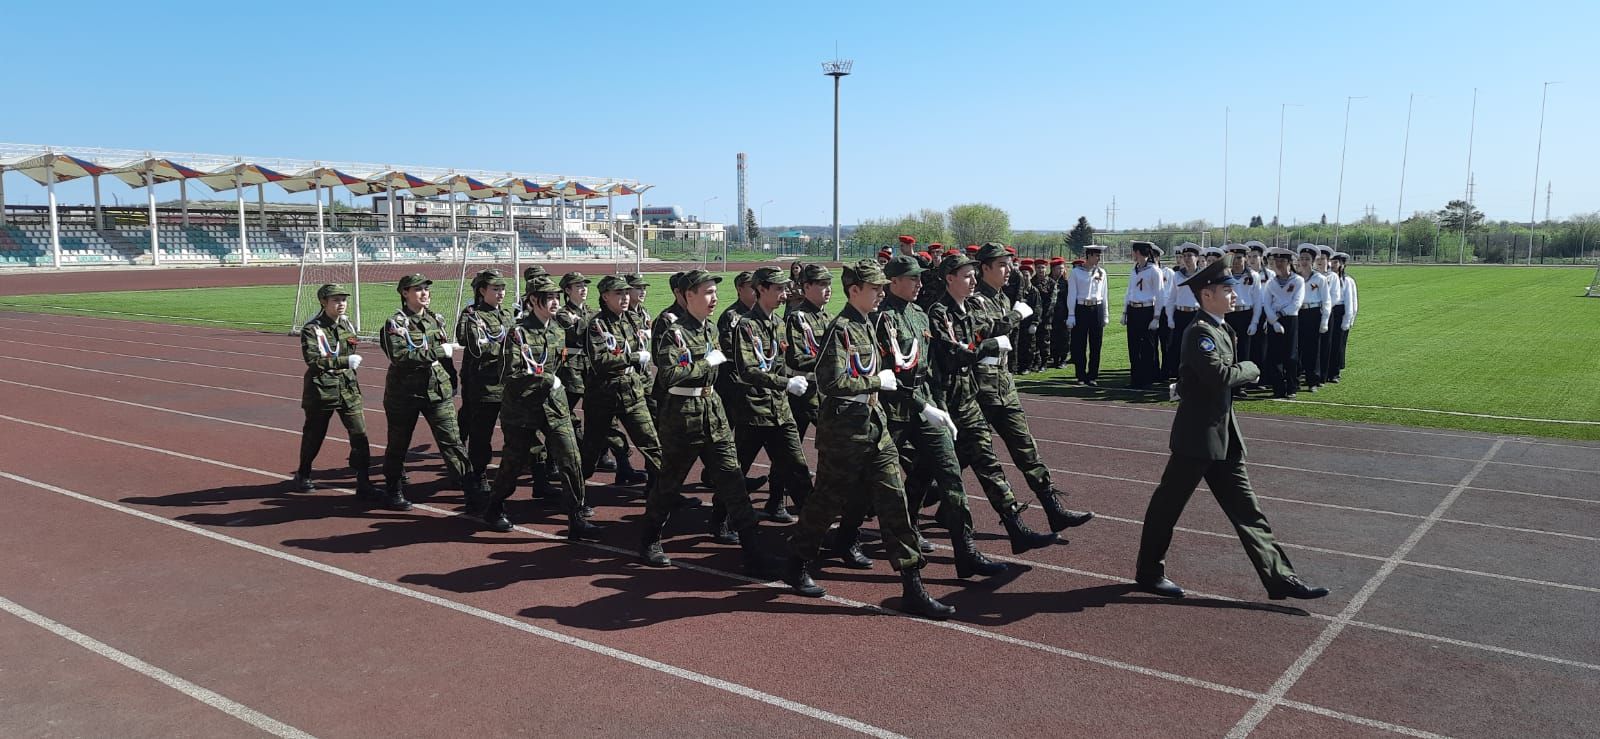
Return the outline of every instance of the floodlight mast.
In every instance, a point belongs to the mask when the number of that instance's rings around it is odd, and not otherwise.
[[[841,235],[839,213],[839,124],[840,80],[851,73],[854,60],[840,59],[836,59],[822,63],[825,75],[834,78],[834,98],[833,177],[833,227],[834,261],[842,261]]]

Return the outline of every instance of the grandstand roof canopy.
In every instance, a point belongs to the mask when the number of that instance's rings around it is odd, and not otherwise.
[[[400,191],[425,196],[459,192],[477,200],[510,194],[525,200],[563,197],[577,199],[635,194],[649,187],[634,180],[431,167],[230,156],[220,155],[0,143],[0,169],[18,171],[43,185],[52,170],[56,182],[109,173],[133,187],[144,187],[150,177],[156,184],[196,178],[215,191],[230,190],[237,185],[275,184],[289,192],[302,192],[317,187],[344,187],[358,196]]]

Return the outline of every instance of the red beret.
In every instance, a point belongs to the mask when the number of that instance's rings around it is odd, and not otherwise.
[[[1063,257],[1059,256],[1055,256],[1050,259],[1050,264],[1053,265],[1058,265],[1056,264],[1064,265],[1066,261]]]
[[[1078,266],[1082,266],[1086,264],[1085,260],[1081,259],[1074,259],[1072,262],[1073,265]]]
[[[1017,249],[1013,246],[1006,246],[1005,248],[1007,252],[1013,256],[1017,254]]]
[[[917,255],[925,259],[930,259],[932,258],[929,251],[918,251]]]
[[[900,235],[897,240],[902,244],[915,244],[916,242],[915,237],[908,235]]]
[[[944,246],[938,242],[934,242],[929,244],[929,250],[941,249]]]
[[[1020,260],[1020,266],[1024,268],[1032,268],[1035,264],[1035,260],[1031,258],[1024,258]]]
[[[943,251],[945,256],[960,254],[961,250],[956,247],[952,246],[947,248]]]
[[[878,256],[885,257],[892,257],[891,252],[887,249],[882,249],[878,252]]]
[[[977,245],[972,244],[968,244],[965,248],[967,252],[972,253],[977,253],[978,249]]]

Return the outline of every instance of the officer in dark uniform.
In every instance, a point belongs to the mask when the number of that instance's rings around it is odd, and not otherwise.
[[[375,499],[379,496],[369,479],[370,449],[364,418],[364,407],[356,372],[363,358],[354,352],[358,345],[357,333],[346,315],[350,291],[338,284],[324,284],[316,291],[323,310],[303,325],[301,333],[302,356],[308,367],[303,382],[302,405],[306,418],[302,433],[299,463],[294,480],[295,487],[302,492],[312,492],[315,488],[310,478],[312,466],[324,439],[331,416],[337,413],[347,432],[350,450],[348,461],[356,475],[358,495],[364,499]]]
[[[1201,480],[1205,481],[1235,529],[1271,599],[1317,599],[1328,594],[1327,588],[1308,586],[1297,577],[1286,554],[1278,544],[1250,486],[1244,464],[1245,448],[1233,406],[1233,390],[1260,375],[1255,363],[1236,359],[1234,331],[1224,320],[1234,304],[1233,289],[1239,282],[1229,275],[1226,257],[1196,272],[1174,289],[1190,290],[1200,308],[1181,337],[1182,347],[1177,389],[1180,399],[1168,442],[1172,453],[1146,511],[1137,564],[1136,583],[1140,589],[1167,597],[1181,597],[1185,592],[1165,575],[1165,558],[1173,531],[1188,500]]]

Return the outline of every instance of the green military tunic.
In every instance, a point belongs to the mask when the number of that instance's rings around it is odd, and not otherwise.
[[[441,316],[425,308],[418,314],[403,307],[390,317],[381,333],[380,343],[390,362],[385,381],[384,406],[388,427],[384,472],[385,480],[391,491],[398,490],[405,459],[419,414],[427,421],[448,470],[463,484],[470,478],[472,471],[460,441],[451,379],[442,363],[449,359],[443,347],[450,339]]]
[[[789,402],[802,439],[810,426],[818,421],[820,403],[814,375],[820,353],[820,340],[831,319],[824,308],[815,305],[808,300],[803,300],[789,310],[785,318],[785,362],[793,374],[807,376],[813,383],[803,396],[790,396]]]
[[[946,293],[929,311],[932,353],[940,400],[958,427],[958,435],[953,444],[961,467],[971,467],[991,504],[999,514],[1008,515],[1021,510],[994,449],[991,430],[980,401],[976,368],[985,362],[997,362],[999,349],[996,342],[979,335],[977,318],[968,308],[968,304],[957,300]]]
[[[726,373],[742,406],[740,428],[735,434],[740,467],[745,470],[759,451],[765,449],[772,466],[772,489],[775,495],[786,493],[802,506],[812,489],[812,481],[798,429],[788,399],[794,396],[786,391],[794,374],[784,362],[783,329],[778,319],[756,304],[730,331],[732,370]]]
[[[795,555],[806,561],[816,558],[827,530],[846,510],[859,508],[863,499],[876,511],[889,559],[895,570],[920,569],[925,563],[907,507],[899,457],[880,398],[880,365],[872,327],[856,308],[847,305],[821,336],[815,369],[817,385],[823,397],[817,427],[818,474],[814,491],[805,504],[791,541]]]
[[[1037,445],[1029,429],[1011,374],[1006,365],[1012,352],[1002,349],[995,338],[1013,334],[1023,317],[1014,309],[1010,300],[1004,293],[989,286],[980,279],[976,292],[967,299],[967,309],[973,319],[976,336],[982,340],[977,348],[981,356],[973,371],[977,385],[979,404],[991,428],[1006,444],[1013,462],[1023,475],[1030,489],[1042,497],[1052,490],[1051,474],[1040,458]]]
[[[455,327],[456,343],[462,347],[463,354],[460,373],[462,403],[458,419],[473,469],[480,472],[486,469],[492,455],[491,442],[500,407],[502,392],[502,350],[504,337],[513,320],[511,311],[503,307],[497,308],[478,302],[462,310]]]
[[[565,331],[558,324],[541,322],[530,309],[518,324],[509,329],[503,341],[501,424],[504,436],[501,464],[494,480],[487,519],[493,520],[503,513],[503,503],[514,491],[519,477],[535,457],[547,457],[562,481],[565,504],[569,512],[576,512],[585,504],[586,496],[578,443],[572,424],[572,416],[565,395],[557,391],[556,382],[569,357],[565,345]]]
[[[584,338],[585,322],[592,313],[592,308],[566,300],[554,316],[554,320],[565,332],[565,346],[568,357],[560,372],[563,388],[570,410],[576,411],[586,394],[585,381],[589,367]],[[573,415],[573,425],[581,439],[583,432],[582,418]]]
[[[307,365],[303,381],[301,405],[306,415],[302,436],[299,472],[308,473],[326,435],[328,424],[333,414],[337,413],[349,436],[349,464],[361,476],[365,477],[370,461],[370,448],[364,418],[364,405],[356,373],[350,366],[350,357],[358,346],[357,332],[347,318],[334,319],[321,312],[303,325],[301,333],[302,356]]]
[[[601,308],[585,320],[583,335],[588,372],[586,377],[585,424],[582,440],[583,473],[586,479],[593,474],[600,458],[606,449],[619,446],[614,438],[613,422],[619,422],[644,458],[647,471],[655,472],[661,464],[661,447],[647,401],[648,392],[645,368],[650,362],[640,360],[639,353],[650,351],[629,317]]]
[[[746,401],[742,396],[743,389],[735,387],[734,382],[735,371],[719,372],[714,386],[723,402],[724,408],[735,429],[736,442],[742,431],[748,409]],[[749,313],[752,307],[736,300],[733,304],[724,309],[717,319],[717,330],[720,347],[734,347],[733,331]]]

